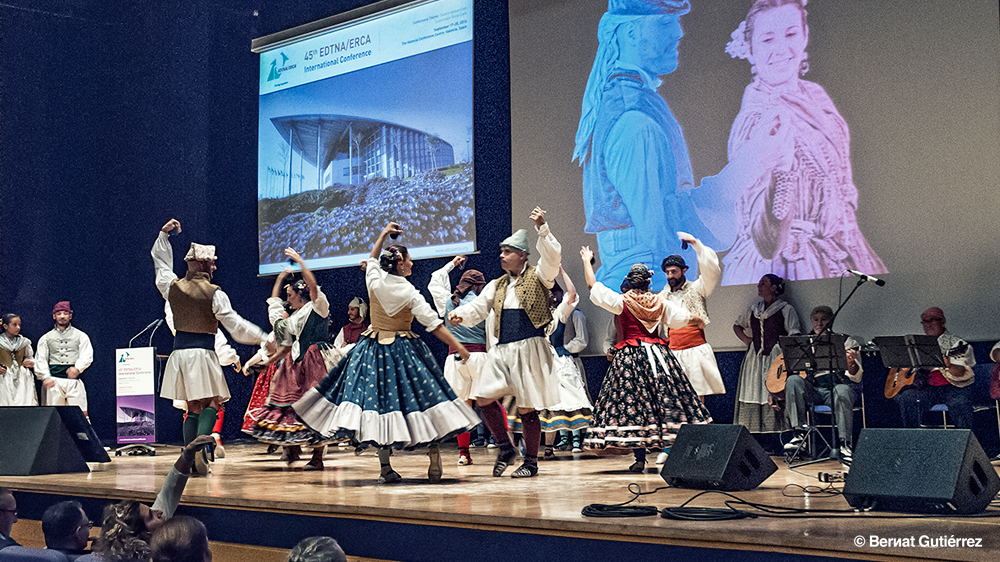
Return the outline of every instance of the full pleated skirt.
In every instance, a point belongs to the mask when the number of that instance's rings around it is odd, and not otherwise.
[[[641,345],[624,347],[615,353],[594,409],[594,416],[585,441],[585,446],[596,449],[613,448],[666,448],[671,446],[681,425],[689,423],[704,424],[712,421],[709,411],[701,402],[669,348],[664,345],[641,342]]]
[[[334,440],[352,440],[362,444],[409,448],[436,442],[452,437],[476,426],[480,421],[474,411],[454,393],[426,344],[417,337],[396,336],[390,343],[380,343],[372,337],[362,337],[351,352],[332,369],[316,388],[309,390],[293,407],[301,420],[326,438]]]
[[[266,404],[251,413],[256,421],[250,432],[251,436],[263,442],[286,446],[291,445],[317,445],[327,441],[301,421],[292,408],[293,404],[323,379],[326,373],[326,362],[319,346],[314,344],[309,347],[301,360],[297,362],[290,357],[283,359],[272,379]]]
[[[559,402],[553,406],[539,411],[539,418],[543,432],[553,432],[561,430],[578,430],[587,428],[590,424],[593,409],[582,374],[578,367],[578,363],[572,356],[561,356],[553,354],[553,371],[554,377],[558,382]],[[508,411],[508,418],[513,432],[521,432],[521,421],[515,406]]]

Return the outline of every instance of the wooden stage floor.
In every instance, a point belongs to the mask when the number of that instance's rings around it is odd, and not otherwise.
[[[304,460],[289,467],[258,443],[227,445],[227,457],[216,462],[210,477],[189,479],[180,511],[205,520],[213,540],[286,549],[303,537],[324,534],[336,537],[349,555],[382,560],[567,560],[585,558],[609,560],[672,556],[685,560],[731,560],[735,549],[740,560],[802,560],[843,559],[884,560],[997,560],[1000,555],[1000,508],[995,500],[985,516],[971,518],[870,513],[847,513],[830,517],[759,517],[726,521],[679,521],[653,517],[601,519],[582,516],[581,509],[591,503],[613,504],[631,499],[628,487],[633,482],[645,492],[666,485],[651,462],[643,475],[626,472],[632,457],[559,454],[557,461],[541,461],[539,475],[531,479],[493,478],[490,473],[496,450],[472,449],[474,465],[458,467],[455,446],[443,448],[444,480],[435,486],[426,481],[426,452],[396,452],[391,463],[404,479],[395,485],[377,485],[379,463],[372,449],[357,457],[349,446],[327,451],[325,471],[303,471]],[[131,498],[151,502],[180,449],[162,445],[154,457],[113,457],[112,463],[90,473],[21,477],[0,476],[0,484],[17,490],[23,518],[27,502],[50,502],[64,497],[83,498],[93,520],[95,502]],[[843,470],[838,463],[827,462],[791,471],[776,457],[779,470],[755,490],[732,494],[746,501],[798,509],[851,510],[843,496],[804,492],[802,486],[828,487],[817,480],[817,473]],[[634,502],[644,506],[677,507],[701,492],[668,487]],[[981,539],[981,547],[921,547],[921,540],[938,540],[942,537]],[[713,493],[701,496],[691,506],[724,507],[725,496]],[[913,540],[913,546],[870,545],[871,538]],[[760,516],[763,512],[737,506]]]

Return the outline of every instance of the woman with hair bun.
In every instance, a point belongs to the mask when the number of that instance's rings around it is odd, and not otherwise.
[[[712,422],[710,413],[702,403],[667,345],[667,341],[659,336],[660,323],[672,328],[679,328],[700,321],[685,309],[649,291],[652,273],[644,263],[633,264],[622,286],[626,291],[620,294],[596,281],[592,264],[593,252],[586,246],[581,251],[587,284],[591,291],[590,299],[595,304],[615,314],[619,336],[608,371],[594,409],[593,418],[585,444],[593,449],[632,449],[635,459],[628,471],[635,473],[644,473],[647,448],[670,449],[680,425],[687,423],[707,424]]]
[[[324,470],[323,456],[325,449],[324,441],[320,435],[299,421],[291,406],[324,378],[331,363],[327,359],[328,352],[337,352],[328,341],[329,301],[299,254],[293,248],[287,248],[284,254],[301,268],[302,279],[284,286],[287,300],[280,299],[280,289],[286,276],[292,272],[288,268],[277,277],[271,297],[267,299],[269,319],[275,327],[276,342],[282,348],[268,360],[272,363],[284,357],[271,382],[267,404],[253,414],[258,419],[250,434],[258,440],[284,447],[283,459],[290,463],[299,459],[302,445],[312,446],[312,457],[304,467],[305,470]],[[286,303],[291,310],[281,330],[279,323],[286,312]]]
[[[770,365],[781,352],[778,340],[779,336],[800,334],[801,330],[798,316],[794,308],[781,297],[785,289],[784,278],[769,273],[761,277],[757,286],[760,299],[738,318],[733,327],[736,336],[749,347],[740,369],[734,418],[734,423],[743,425],[754,433],[780,432],[784,425],[783,418],[770,404],[770,395],[766,387],[766,378]]]
[[[403,232],[398,223],[390,222],[382,231],[375,242],[365,269],[366,283],[369,293],[371,325],[361,336],[353,349],[333,368],[316,388],[310,390],[294,405],[294,409],[305,423],[325,436],[339,440],[351,439],[363,445],[376,445],[381,466],[379,483],[398,482],[402,477],[392,469],[389,462],[390,449],[412,448],[427,445],[430,462],[428,478],[433,484],[441,481],[442,473],[439,443],[477,425],[479,420],[474,411],[454,393],[427,345],[410,329],[414,318],[443,342],[456,349],[463,362],[470,358],[470,353],[451,333],[417,289],[406,278],[412,273],[413,263],[405,246],[395,244],[382,251],[385,237]]]

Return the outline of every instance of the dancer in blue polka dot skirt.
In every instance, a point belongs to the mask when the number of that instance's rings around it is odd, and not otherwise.
[[[303,422],[325,436],[335,439],[353,439],[363,444],[378,445],[381,466],[380,483],[398,482],[401,478],[389,465],[389,450],[427,445],[430,462],[428,477],[432,483],[439,482],[443,474],[438,443],[476,426],[480,421],[474,411],[454,393],[426,344],[410,328],[415,317],[426,329],[458,352],[463,361],[469,359],[469,352],[456,340],[421,294],[405,278],[411,274],[413,263],[404,245],[392,245],[382,252],[386,236],[403,232],[398,223],[390,222],[381,232],[366,263],[366,282],[370,298],[371,326],[362,335],[355,347],[331,370],[320,384],[306,393],[293,407]]]

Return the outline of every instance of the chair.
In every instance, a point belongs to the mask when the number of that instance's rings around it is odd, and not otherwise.
[[[860,410],[862,417],[862,428],[867,428],[865,405],[865,400],[862,383],[851,383],[850,385],[855,392],[856,396],[860,397],[860,400],[856,401],[851,412],[857,412]],[[816,423],[816,427],[827,427],[831,428],[831,443],[835,441],[834,427],[832,417],[832,408],[824,404],[815,404],[811,409],[810,415],[814,413],[818,415],[827,415],[831,417],[829,424]]]

